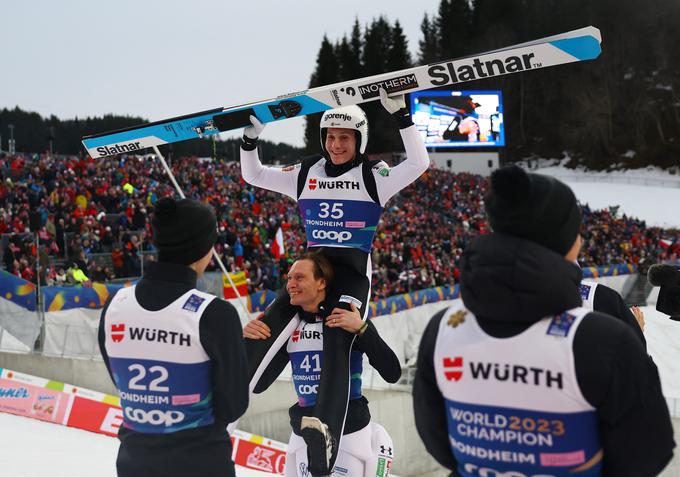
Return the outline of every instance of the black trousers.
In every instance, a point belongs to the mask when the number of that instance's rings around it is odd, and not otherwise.
[[[324,325],[323,334],[323,363],[317,397],[313,415],[327,424],[339,447],[347,411],[350,379],[349,360],[351,348],[356,335],[339,328],[331,328]],[[370,268],[368,255],[354,249],[319,248],[318,252],[327,257],[333,266],[335,277],[326,298],[331,310],[336,307],[350,309],[349,303],[339,301],[344,294],[360,301],[359,313],[364,319],[370,297]],[[246,340],[251,388],[259,392],[269,384],[258,383],[269,363],[280,349],[285,346],[295,326],[292,320],[298,312],[298,308],[290,304],[290,299],[284,287],[273,302],[267,309],[262,320],[271,328],[271,337],[265,340]]]
[[[232,446],[225,424],[216,422],[212,425],[165,434],[143,434],[121,427],[118,436],[121,443],[116,463],[118,477],[236,477],[236,472],[231,458]]]

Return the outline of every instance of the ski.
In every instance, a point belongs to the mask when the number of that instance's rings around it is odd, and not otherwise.
[[[464,57],[314,88],[282,95],[271,99],[234,106],[223,107],[110,132],[87,136],[81,141],[92,158],[99,158],[124,153],[134,153],[150,147],[203,137],[248,126],[251,114],[265,123],[321,112],[338,107],[362,103],[379,99],[379,88],[384,88],[390,95],[407,93],[463,83],[470,81],[593,59],[597,58],[601,51],[601,35],[598,29],[591,26],[557,35],[479,54]]]

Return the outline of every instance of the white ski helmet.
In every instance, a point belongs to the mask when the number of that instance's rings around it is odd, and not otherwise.
[[[320,137],[322,150],[327,153],[325,146],[327,128],[343,128],[352,129],[358,132],[357,143],[357,149],[360,155],[365,153],[368,137],[368,121],[365,113],[358,105],[351,105],[335,109],[325,111],[321,119],[320,126]]]

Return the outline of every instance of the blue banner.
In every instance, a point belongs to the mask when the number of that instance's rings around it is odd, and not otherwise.
[[[61,287],[53,286],[40,288],[44,297],[45,311],[50,312],[79,308],[101,309],[109,296],[122,287],[131,285],[131,281],[124,284],[110,284],[94,283],[90,286],[81,286]],[[436,287],[394,296],[369,303],[369,317],[391,314],[429,303],[459,298],[459,287],[457,285]],[[0,269],[0,296],[30,311],[36,311],[36,285]],[[583,278],[591,278],[625,275],[636,273],[637,266],[629,264],[618,264],[602,267],[583,267]],[[274,291],[267,290],[254,293],[247,297],[249,312],[262,312],[277,297]]]

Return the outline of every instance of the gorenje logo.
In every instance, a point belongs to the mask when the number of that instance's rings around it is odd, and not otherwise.
[[[445,378],[449,381],[453,380],[458,381],[460,380],[463,374],[463,357],[458,357],[452,358],[446,357],[443,359],[443,363]]]
[[[313,178],[310,178],[308,184],[309,189],[311,190],[315,190],[317,186],[317,180]]]
[[[191,335],[183,333],[158,329],[130,327],[130,339],[140,341],[148,341],[174,345],[186,346],[191,347]]]
[[[112,324],[111,327],[111,337],[113,342],[116,343],[122,342],[125,336],[125,324]]]
[[[467,81],[521,71],[532,69],[533,67],[530,60],[536,55],[531,54],[523,54],[521,58],[517,56],[510,56],[502,60],[498,59],[483,62],[476,58],[470,63],[460,65],[456,67],[453,62],[432,65],[428,69],[428,73],[432,79],[431,82],[433,86],[441,86],[462,81]]]
[[[497,381],[507,381],[538,386],[545,386],[549,388],[556,387],[563,390],[563,376],[561,372],[554,373],[549,370],[533,367],[529,367],[518,365],[478,362],[470,361],[468,364],[468,370],[472,379],[476,380],[480,379],[485,380],[493,379]],[[445,357],[442,362],[444,369],[445,378],[449,381],[459,381],[463,376],[464,363],[462,357],[455,357],[453,358]]]
[[[344,113],[330,113],[325,115],[325,119],[330,120],[335,119],[343,121],[351,122],[352,120],[352,116]]]
[[[314,229],[311,234],[313,238],[317,239],[334,241],[340,243],[350,240],[352,237],[352,233],[345,231],[339,232]]]
[[[161,425],[165,425],[165,427],[169,427],[184,420],[184,413],[177,411],[170,411],[154,410],[146,411],[142,409],[137,409],[129,407],[124,408],[124,415],[128,420],[142,424]]]

